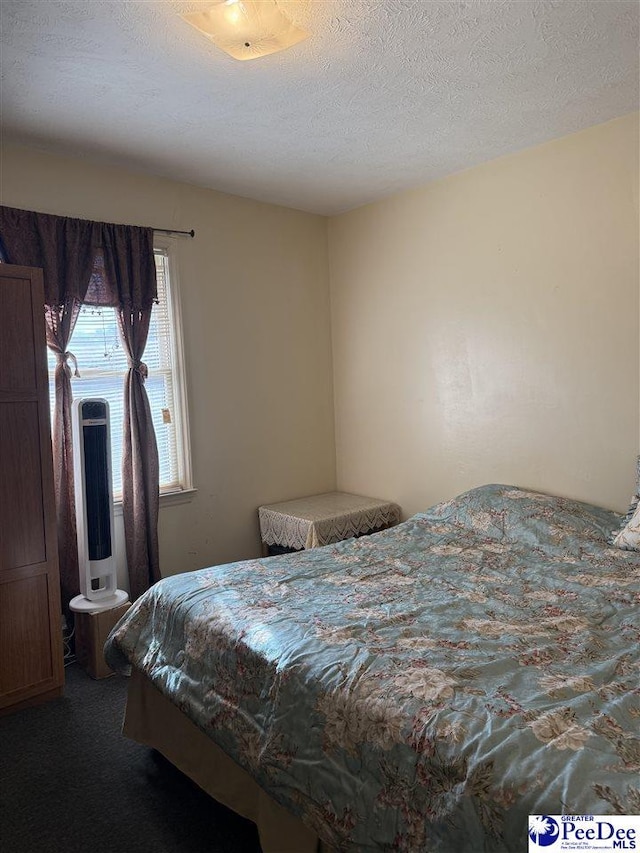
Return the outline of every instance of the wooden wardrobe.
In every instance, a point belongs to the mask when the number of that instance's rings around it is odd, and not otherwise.
[[[0,264],[0,711],[59,695],[62,691],[64,677],[56,522],[51,442],[42,273],[38,269]]]

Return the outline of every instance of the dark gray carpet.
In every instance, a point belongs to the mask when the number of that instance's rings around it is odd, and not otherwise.
[[[255,827],[211,799],[158,754],[123,737],[121,731],[127,680],[120,676],[98,681],[93,680],[76,665],[67,667],[65,697],[0,718],[0,849],[5,853],[209,853],[261,853]]]

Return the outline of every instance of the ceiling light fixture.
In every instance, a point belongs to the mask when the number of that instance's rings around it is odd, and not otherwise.
[[[294,25],[279,8],[275,0],[222,0],[205,11],[183,14],[183,18],[231,56],[239,60],[251,60],[283,50],[309,37],[308,32]]]

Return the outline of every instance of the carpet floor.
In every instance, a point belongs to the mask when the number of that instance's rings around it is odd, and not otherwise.
[[[255,826],[214,801],[157,753],[129,740],[120,733],[128,679],[118,676],[95,682],[75,664],[66,669],[65,697],[0,718],[0,849],[5,853],[188,853],[261,853]]]

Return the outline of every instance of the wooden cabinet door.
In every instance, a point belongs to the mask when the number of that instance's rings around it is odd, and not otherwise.
[[[60,694],[64,679],[56,522],[52,461],[42,273],[38,269],[0,264],[0,709],[37,697]]]

